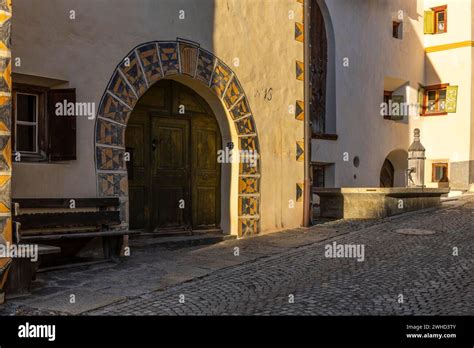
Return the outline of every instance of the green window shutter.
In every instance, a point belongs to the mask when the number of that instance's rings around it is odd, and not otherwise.
[[[435,30],[435,15],[434,11],[430,10],[426,10],[428,11],[424,11],[424,34],[434,34]]]
[[[451,113],[455,113],[457,108],[457,104],[458,86],[449,86],[447,87],[446,100],[446,112]]]
[[[391,115],[391,120],[399,120],[403,119],[404,115],[404,109],[403,105],[404,101],[404,96],[400,95],[393,95],[392,98],[392,104],[398,104],[398,115],[394,114],[395,115]]]
[[[420,86],[418,90],[418,97],[419,113],[422,114],[424,113],[424,99],[425,91],[424,87]]]

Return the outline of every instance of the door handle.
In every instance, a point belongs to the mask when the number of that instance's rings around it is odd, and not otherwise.
[[[157,147],[157,143],[156,139],[153,139],[152,142],[152,150],[155,151]]]

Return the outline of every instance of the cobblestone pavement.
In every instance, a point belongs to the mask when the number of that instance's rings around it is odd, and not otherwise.
[[[474,315],[474,200],[470,198],[446,208],[412,214],[385,220],[380,223],[365,225],[358,231],[354,223],[345,224],[345,228],[355,231],[324,241],[291,249],[282,253],[214,272],[201,278],[192,280],[164,290],[143,295],[87,313],[97,315]],[[334,243],[341,244],[361,244],[365,246],[365,261],[359,262],[353,258],[325,258],[325,245]],[[430,229],[436,233],[428,235],[408,235],[394,232],[402,228]],[[458,249],[459,256],[453,256],[454,248]],[[341,229],[345,223],[336,223]]]
[[[121,301],[148,293],[166,289],[181,283],[205,276],[219,270],[250,262],[334,237],[351,231],[355,226],[345,224],[337,228],[322,226],[317,226],[305,229],[294,229],[237,240],[230,239],[214,244],[195,245],[195,241],[177,245],[175,238],[171,238],[174,242],[162,237],[158,238],[148,237],[135,239],[130,243],[131,255],[118,263],[104,262],[38,273],[29,294],[7,297],[7,303],[0,306],[0,315],[77,315]],[[235,248],[239,248],[240,256],[235,256]],[[75,303],[70,302],[71,295],[75,296]]]

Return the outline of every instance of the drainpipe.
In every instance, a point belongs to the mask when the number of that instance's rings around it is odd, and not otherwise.
[[[310,16],[311,0],[304,0],[304,12],[303,16],[304,22],[304,116],[304,177],[303,200],[303,227],[309,227],[311,223],[311,208],[310,210],[311,194],[310,166],[311,156],[311,138],[310,115],[310,51],[310,30],[311,20]]]

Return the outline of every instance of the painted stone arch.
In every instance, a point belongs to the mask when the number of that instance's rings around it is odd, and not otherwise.
[[[123,159],[125,150],[125,132],[129,116],[140,97],[158,80],[176,75],[185,75],[195,79],[204,84],[214,92],[220,100],[229,117],[229,122],[234,124],[238,137],[238,144],[234,144],[235,149],[260,152],[256,125],[245,93],[234,72],[226,64],[211,53],[193,42],[176,40],[177,41],[155,41],[142,44],[131,50],[115,69],[100,102],[95,130],[95,154],[98,197],[120,197],[122,222],[125,229],[128,225],[128,182],[126,165]],[[260,224],[260,172],[261,164],[259,158],[255,165],[239,162],[238,203],[238,235],[243,236],[258,233]]]

